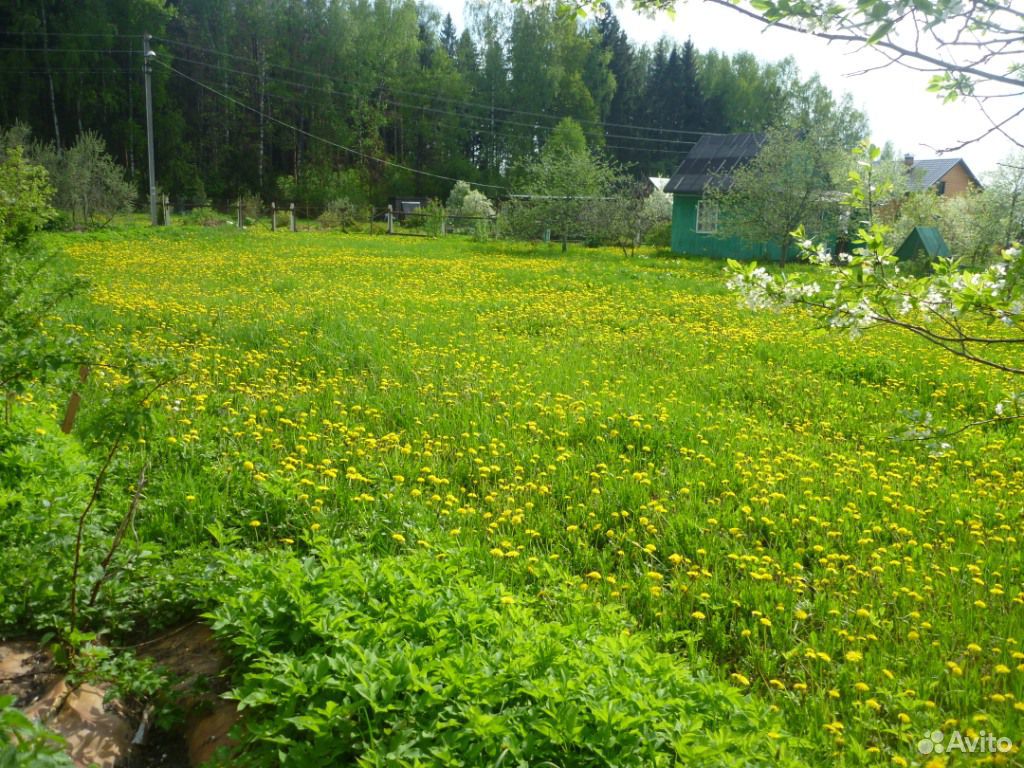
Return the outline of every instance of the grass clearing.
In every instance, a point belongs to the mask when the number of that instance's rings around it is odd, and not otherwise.
[[[822,332],[798,315],[749,315],[724,291],[720,263],[662,258],[627,259],[609,251],[575,250],[563,258],[555,248],[314,233],[269,233],[186,227],[51,237],[93,288],[69,315],[99,359],[116,360],[123,344],[175,356],[187,375],[159,393],[160,424],[146,439],[154,468],[136,526],[137,577],[168,617],[190,609],[197,597],[216,604],[216,590],[185,588],[214,569],[211,550],[250,548],[268,558],[305,559],[334,539],[378,557],[448,558],[514,599],[546,605],[549,596],[572,592],[571,604],[615,605],[652,644],[776,711],[785,730],[806,742],[806,760],[815,764],[925,764],[916,743],[938,727],[1019,737],[1024,707],[1024,584],[1021,545],[1024,449],[1016,430],[1005,426],[964,433],[948,450],[890,439],[916,410],[952,426],[987,414],[1008,382],[892,332],[880,331],[856,342]],[[85,392],[86,407],[116,375],[99,369]]]

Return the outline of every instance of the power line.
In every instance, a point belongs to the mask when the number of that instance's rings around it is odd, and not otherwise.
[[[494,128],[487,125],[468,125],[458,121],[460,117],[465,118],[483,119],[473,115],[460,115],[433,109],[448,118],[434,118],[430,124],[438,124],[472,133],[495,133]],[[614,144],[604,143],[601,148],[608,149],[614,149],[638,153],[672,155],[678,157],[684,150],[673,148],[662,148],[646,146]],[[303,103],[301,99],[294,97],[287,97],[267,91],[267,97],[289,104],[299,104]],[[524,126],[536,129],[541,129],[549,133],[555,129],[550,126],[536,126],[528,124],[512,122],[511,125]],[[532,139],[532,135],[520,134],[519,138]],[[495,122],[509,123],[499,118]]]
[[[265,79],[278,83],[289,85],[334,96],[341,94],[356,95],[351,89],[329,89],[270,75],[264,75]],[[664,145],[671,144],[692,147],[696,142],[692,140],[686,140],[624,135],[604,132],[603,138],[650,142]],[[539,130],[552,131],[554,126],[543,125],[484,115],[467,114],[463,116],[475,120],[496,122]],[[229,67],[180,56],[176,56],[176,61],[182,61],[220,71],[256,78],[260,77],[259,73],[248,72]],[[453,116],[451,110],[441,109],[424,105],[411,104],[379,95],[379,100],[395,106],[447,116]],[[295,102],[279,95],[270,93],[272,97]],[[460,105],[474,106],[469,102],[454,102]],[[647,148],[636,147],[639,152]]]
[[[115,68],[91,68],[57,67],[48,69],[28,68],[15,68],[0,66],[0,72],[13,74],[40,75],[46,75],[60,73],[101,74],[105,73],[128,74],[134,74],[133,70],[125,67]]]
[[[72,53],[101,53],[112,54],[116,53],[121,54],[139,54],[140,50],[128,49],[63,48],[37,47],[9,46],[0,46],[0,51],[19,52]]]
[[[433,178],[457,183],[460,179],[417,169],[409,166],[373,156],[359,150],[346,146],[293,125],[265,113],[259,109],[246,104],[219,90],[190,76],[168,64],[156,59],[157,63],[183,78],[231,102],[240,107],[248,110],[267,120],[275,123],[311,139],[319,141],[367,160],[415,174]],[[508,189],[499,185],[485,184],[477,182],[466,182],[473,186],[502,190]]]
[[[45,32],[40,30],[30,31],[0,30],[0,35],[13,37],[16,36],[34,36],[80,38],[98,38],[102,39],[113,38],[141,38],[141,34],[114,33],[116,32],[104,33],[53,32]]]
[[[530,116],[556,121],[569,117],[565,115],[554,115],[476,102],[471,102],[438,95],[398,88],[389,85],[390,90],[396,93],[432,98],[468,106],[473,106],[490,110]],[[596,125],[602,128],[608,127],[629,129],[636,131],[644,131],[668,133],[693,136],[698,138],[707,132],[632,125],[628,124],[604,122],[598,120],[576,119],[582,124]],[[250,58],[187,43],[168,38],[154,37],[155,40],[241,61],[251,66],[257,66]],[[267,66],[316,78],[332,79],[330,75],[318,73],[278,64],[268,63]]]
[[[435,109],[419,105],[411,105],[381,97],[381,101],[394,105],[433,112],[443,116],[430,121],[434,124],[443,124],[459,130],[475,133],[489,132],[493,137],[495,133],[493,126],[467,124],[451,121],[465,118],[474,121],[487,121],[525,127],[534,130],[553,131],[555,127],[509,120],[505,118],[492,118],[470,114],[457,114],[447,110]],[[678,156],[686,150],[671,148],[604,143],[602,148],[644,154],[648,156],[655,154]],[[353,92],[318,88],[272,76],[267,76],[268,80],[279,83],[287,84],[322,92],[331,96]],[[290,105],[306,103],[300,96],[287,96],[268,90],[264,96]],[[617,138],[629,140],[663,141],[667,143],[678,143],[691,146],[696,142],[684,142],[652,139],[644,137],[632,137],[613,134],[604,134],[603,138]],[[254,74],[190,59],[178,57],[177,61],[184,61],[207,66],[211,68],[244,75]],[[534,138],[522,134],[519,138]]]

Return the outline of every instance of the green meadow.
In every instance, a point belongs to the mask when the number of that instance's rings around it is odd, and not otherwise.
[[[76,335],[93,366],[82,387],[81,438],[57,432],[67,393],[57,386],[36,386],[13,405],[13,422],[30,427],[31,441],[4,454],[19,483],[1,488],[0,627],[39,633],[65,622],[70,554],[105,444],[88,439],[91,415],[128,384],[122,361],[158,359],[175,373],[144,400],[152,420],[118,452],[84,534],[81,627],[113,642],[142,637],[203,614],[233,656],[233,694],[243,706],[242,753],[231,765],[595,765],[960,765],[976,759],[1011,764],[1017,754],[922,756],[917,743],[935,729],[1020,738],[1024,709],[1024,586],[1021,548],[1024,445],[1013,423],[971,429],[944,441],[904,438],[915,419],[952,429],[987,417],[1012,383],[896,332],[879,330],[852,341],[795,313],[750,314],[724,289],[723,264],[655,254],[629,259],[614,251],[444,239],[177,227],[46,236],[90,287],[48,322],[51,335]],[[111,568],[102,562],[146,467],[144,491]]]

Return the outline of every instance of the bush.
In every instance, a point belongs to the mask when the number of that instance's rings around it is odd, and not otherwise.
[[[75,439],[60,433],[54,422],[29,407],[15,411],[10,423],[0,423],[0,550],[4,564],[0,572],[0,631],[48,630],[64,626],[69,597],[68,588],[77,517],[88,499],[92,466]],[[90,539],[100,533],[90,530]]]
[[[20,147],[9,151],[0,166],[0,394],[6,411],[9,407],[6,393],[19,393],[31,379],[44,379],[46,374],[64,366],[77,351],[72,339],[56,337],[43,329],[44,320],[66,299],[81,287],[81,280],[50,270],[52,255],[30,240],[32,233],[53,217],[48,201],[50,192],[45,169],[26,162]]]
[[[454,212],[461,211],[466,196],[471,192],[471,188],[467,181],[459,181],[453,186],[446,203],[446,207],[449,211]]]
[[[448,200],[446,209],[454,230],[462,232],[471,232],[477,240],[489,239],[492,235],[492,229],[491,222],[485,219],[493,219],[495,212],[494,206],[488,198],[480,191],[471,189],[467,182],[459,181],[453,188]]]
[[[317,220],[322,228],[340,229],[346,232],[355,225],[364,216],[364,210],[348,198],[343,197],[331,201]]]
[[[444,224],[446,217],[446,212],[444,207],[440,202],[435,199],[430,199],[421,209],[421,216],[419,218],[427,235],[431,237],[437,237],[443,235]]]
[[[250,226],[254,224],[264,212],[264,206],[262,201],[258,195],[248,193],[240,197],[238,204],[241,208],[242,217],[244,226]]]
[[[186,213],[180,215],[179,219],[182,223],[190,225],[207,227],[220,226],[231,220],[225,215],[220,213],[209,207],[196,207]]]
[[[64,740],[26,716],[14,706],[14,696],[0,696],[0,766],[32,766],[32,768],[71,768],[75,764],[63,751]]]
[[[369,203],[369,186],[365,171],[355,169],[337,170],[314,166],[307,168],[297,183],[292,176],[282,176],[277,179],[277,186],[281,199],[295,201],[298,208],[305,210],[326,210],[333,201],[344,198],[362,206]]]
[[[136,192],[134,186],[124,178],[123,171],[106,152],[105,143],[99,135],[93,132],[85,132],[79,135],[73,147],[60,156],[55,168],[50,170],[57,191],[55,202],[58,207],[70,213],[73,224],[81,226],[109,223],[115,214],[131,210],[135,200]]]
[[[671,244],[671,222],[665,222],[652,227],[646,238],[646,244],[660,248],[668,248]]]
[[[278,230],[288,230],[290,223],[290,210],[286,207],[280,207],[282,208],[277,208],[274,214],[274,219]]]
[[[217,604],[211,615],[216,633],[230,640],[243,671],[232,694],[245,712],[241,750],[231,765],[266,766],[350,765],[479,767],[484,765],[648,768],[682,764],[721,766],[794,765],[787,738],[772,739],[780,724],[733,687],[692,677],[675,657],[655,651],[646,636],[631,634],[621,609],[596,607],[573,589],[547,597],[560,613],[559,621],[546,620],[538,601],[507,594],[503,588],[427,551],[375,559],[358,548],[338,549],[325,542],[313,543],[312,554],[228,552],[221,557],[226,575],[208,588]]]

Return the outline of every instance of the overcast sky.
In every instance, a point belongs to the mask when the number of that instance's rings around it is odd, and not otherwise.
[[[845,44],[831,43],[802,34],[774,28],[766,30],[762,24],[733,10],[695,0],[678,3],[674,20],[663,13],[649,20],[623,7],[615,10],[621,25],[634,43],[652,43],[662,36],[681,42],[691,37],[699,51],[714,49],[728,53],[749,51],[762,60],[772,61],[792,55],[805,78],[817,72],[824,83],[837,94],[849,91],[856,105],[868,115],[873,139],[879,145],[891,140],[898,151],[920,158],[941,156],[938,151],[983,134],[990,125],[973,102],[943,103],[937,95],[926,92],[929,75],[894,66],[860,75],[852,74],[886,62],[878,53]],[[962,157],[978,176],[993,169],[1016,149],[1006,137],[995,134],[943,157]],[[431,0],[445,12],[450,12],[461,32],[463,0]],[[1016,99],[1004,99],[1002,104],[991,103],[993,109],[1005,108]],[[1017,122],[1016,132],[1024,134],[1024,122]]]

